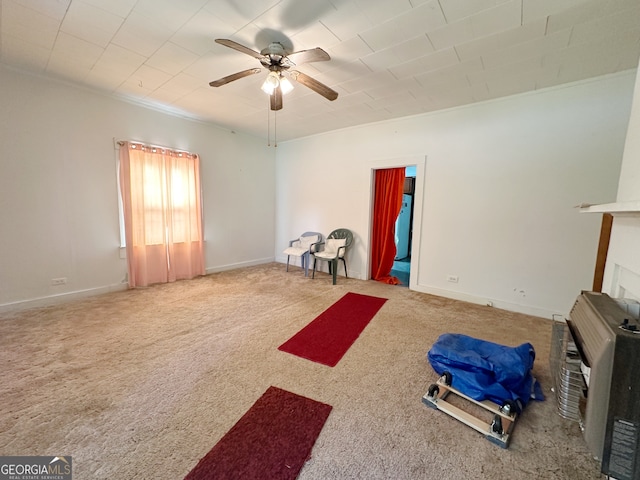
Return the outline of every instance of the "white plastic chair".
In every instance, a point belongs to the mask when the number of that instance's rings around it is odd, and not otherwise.
[[[301,258],[301,265],[305,272],[305,276],[308,276],[308,272],[310,259],[310,255],[313,251],[315,244],[322,242],[322,234],[317,232],[305,232],[298,238],[289,241],[289,247],[282,252],[287,255],[287,266],[286,271],[288,271],[290,256],[297,256]]]

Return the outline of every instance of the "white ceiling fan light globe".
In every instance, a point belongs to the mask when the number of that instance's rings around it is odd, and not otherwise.
[[[293,85],[289,80],[289,79],[281,75],[279,80],[281,92],[284,96],[285,95],[293,90],[294,86]]]
[[[261,89],[269,95],[273,94],[274,90],[280,85],[280,80],[277,72],[270,72],[262,85]]]

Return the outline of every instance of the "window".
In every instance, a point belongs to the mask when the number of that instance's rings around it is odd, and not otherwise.
[[[198,154],[150,146],[124,141],[120,146],[120,179],[125,229],[126,246],[130,287],[140,286],[186,278],[204,274],[202,213]]]

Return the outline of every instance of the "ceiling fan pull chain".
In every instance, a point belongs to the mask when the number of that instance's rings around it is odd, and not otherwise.
[[[274,148],[277,148],[277,111],[274,111]]]

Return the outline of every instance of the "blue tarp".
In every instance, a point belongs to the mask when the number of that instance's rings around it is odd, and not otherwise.
[[[452,377],[451,386],[465,395],[477,401],[488,399],[500,405],[509,400],[515,402],[519,400],[524,408],[532,397],[538,400],[543,400],[544,396],[538,383],[531,374],[535,357],[535,350],[529,342],[516,347],[509,347],[459,334],[442,334],[428,352],[427,357],[434,370],[441,376],[446,371],[450,372]]]

